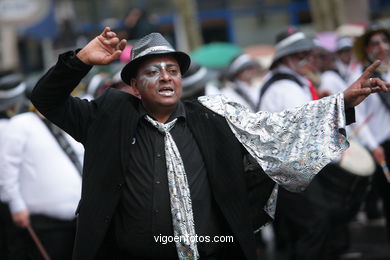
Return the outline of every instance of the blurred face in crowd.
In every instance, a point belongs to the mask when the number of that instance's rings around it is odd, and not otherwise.
[[[345,48],[347,49],[343,49],[337,52],[337,56],[339,60],[343,63],[347,65],[351,63],[352,59],[352,49],[350,48]]]
[[[284,57],[282,61],[283,63],[284,64],[299,74],[303,76],[314,70],[315,70],[315,63],[313,53],[312,51],[305,51],[297,53]]]
[[[335,55],[334,53],[322,48],[315,48],[314,52],[313,53],[313,57],[315,69],[316,71],[321,73],[330,70],[334,69],[335,65]]]
[[[237,73],[236,78],[241,81],[245,82],[250,85],[252,85],[254,81],[258,76],[259,78],[260,71],[258,67],[256,67],[252,66],[240,71]]]
[[[372,61],[373,61],[377,59],[383,60],[387,58],[388,58],[389,50],[389,40],[385,34],[381,32],[379,32],[372,35],[367,44],[366,49],[365,48],[368,58]]]
[[[160,55],[156,56],[153,56],[142,62],[138,69],[136,78],[131,80],[131,87],[133,87],[137,95],[141,96],[142,103],[147,110],[151,111],[155,111],[161,108],[174,108],[179,101],[182,93],[182,78],[179,65],[175,58],[171,55]]]

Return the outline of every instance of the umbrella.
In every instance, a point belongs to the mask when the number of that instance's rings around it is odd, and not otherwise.
[[[202,46],[195,50],[190,54],[191,58],[198,63],[206,67],[215,69],[219,69],[227,67],[232,59],[239,54],[242,53],[242,49],[238,46],[234,44],[226,42],[214,42]]]

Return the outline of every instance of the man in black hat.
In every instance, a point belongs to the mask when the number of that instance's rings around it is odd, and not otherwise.
[[[73,259],[256,259],[254,238],[244,175],[244,158],[248,153],[257,160],[271,179],[291,190],[300,191],[306,186],[316,172],[334,156],[338,156],[347,146],[345,138],[339,131],[345,124],[344,106],[351,108],[364,100],[365,96],[374,91],[386,90],[390,85],[377,79],[369,80],[370,72],[378,66],[379,62],[370,67],[358,81],[342,94],[282,114],[252,113],[238,104],[227,100],[222,96],[204,97],[192,102],[180,103],[182,88],[181,76],[188,68],[191,60],[187,54],[177,51],[159,34],[153,32],[135,43],[132,50],[132,59],[122,70],[122,79],[139,93],[140,99],[121,91],[109,89],[99,98],[91,102],[71,97],[70,92],[88,72],[92,65],[108,64],[118,58],[126,43],[107,27],[102,33],[77,52],[68,52],[61,55],[56,65],[43,76],[33,91],[32,100],[35,106],[50,120],[68,132],[85,147],[82,195],[78,210],[78,224]],[[272,185],[265,185],[263,189],[267,213],[271,214],[275,206]],[[306,123],[313,115],[319,122],[313,125]],[[287,133],[298,133],[303,130],[311,132],[312,136]],[[290,160],[279,160],[286,157]]]

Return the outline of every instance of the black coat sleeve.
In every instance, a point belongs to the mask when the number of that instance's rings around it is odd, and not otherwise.
[[[74,97],[70,95],[74,88],[79,84],[81,80],[89,71],[92,67],[81,62],[76,56],[74,50],[60,55],[57,63],[44,74],[37,83],[32,92],[31,97],[31,101],[41,114],[67,132],[79,142],[84,143],[88,131],[88,127],[93,119],[97,109],[97,101],[89,101]]]

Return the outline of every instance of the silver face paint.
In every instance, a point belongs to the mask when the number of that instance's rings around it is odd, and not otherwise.
[[[168,73],[166,74],[171,78],[181,78],[181,74],[178,65],[172,64],[167,64],[164,62],[159,63],[161,64],[152,64],[145,68],[141,74],[140,79],[141,82],[143,87],[152,86],[156,86],[158,81],[160,80],[162,76],[165,76],[164,73]],[[175,90],[173,86],[169,85],[165,85],[158,90],[158,93],[163,96],[169,97],[174,95],[175,94]]]

